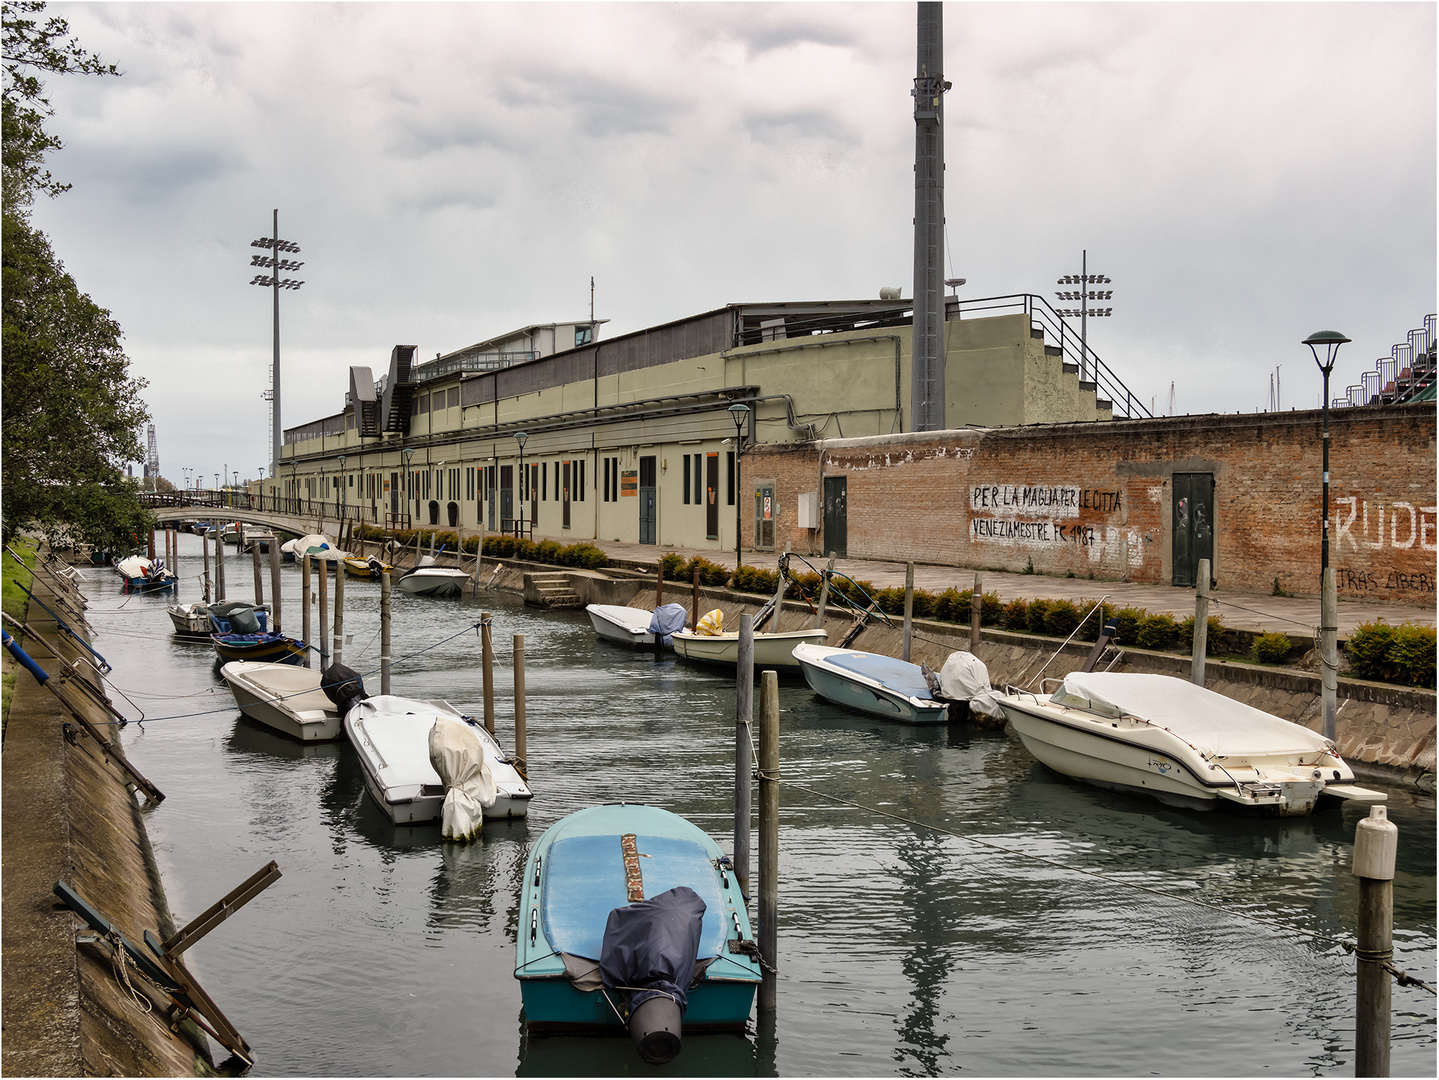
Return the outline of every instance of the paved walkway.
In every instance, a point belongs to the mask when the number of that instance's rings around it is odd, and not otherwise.
[[[1045,599],[1098,600],[1105,596],[1118,605],[1139,607],[1155,613],[1171,612],[1178,618],[1194,615],[1195,590],[1158,585],[982,571],[984,593],[996,592],[1003,602],[1018,598]],[[1236,592],[1220,587],[1211,592],[1210,614],[1219,617],[1227,627],[1246,630],[1284,632],[1301,637],[1316,630],[1320,618],[1318,598],[1286,597]],[[1406,622],[1435,626],[1436,608],[1340,598],[1337,610],[1338,636],[1346,639],[1359,625],[1382,618],[1394,625]],[[687,559],[697,554],[732,569],[736,553],[590,540],[614,560],[649,566],[671,550]],[[871,582],[878,588],[901,587],[905,584],[906,564],[877,560],[839,559],[835,568],[854,579]],[[915,565],[915,588],[937,593],[951,587],[963,590],[972,588],[976,570],[936,565]],[[777,568],[778,553],[743,552],[743,564],[773,570]],[[802,572],[809,568],[796,557],[792,559],[791,571]],[[827,561],[820,557],[804,557],[818,571]]]

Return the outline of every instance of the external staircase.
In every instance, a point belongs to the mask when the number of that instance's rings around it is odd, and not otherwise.
[[[525,603],[530,606],[558,609],[576,609],[584,606],[579,596],[572,588],[568,574],[563,572],[525,572],[523,590]]]

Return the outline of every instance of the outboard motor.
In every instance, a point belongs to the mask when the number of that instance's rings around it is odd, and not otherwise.
[[[369,695],[364,689],[361,674],[342,664],[336,663],[324,669],[321,673],[320,687],[325,694],[336,706],[341,716],[345,715],[355,703],[367,699]]]
[[[640,1058],[650,1065],[667,1064],[681,1049],[681,1021],[687,1006],[687,990],[692,983],[706,905],[703,899],[687,886],[678,886],[652,898],[613,909],[607,919],[600,955],[600,974],[606,988],[630,987],[629,1029]]]

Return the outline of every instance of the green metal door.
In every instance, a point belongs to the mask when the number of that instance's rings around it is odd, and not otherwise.
[[[1179,587],[1196,587],[1199,560],[1209,559],[1213,578],[1214,480],[1212,473],[1175,473],[1173,477],[1172,554],[1172,585]]]

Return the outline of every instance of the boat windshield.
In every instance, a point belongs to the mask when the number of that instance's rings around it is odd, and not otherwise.
[[[1050,698],[1051,703],[1059,706],[1082,709],[1107,717],[1117,718],[1125,715],[1124,711],[1106,702],[1092,700],[1076,692],[1073,688],[1062,684]]]

